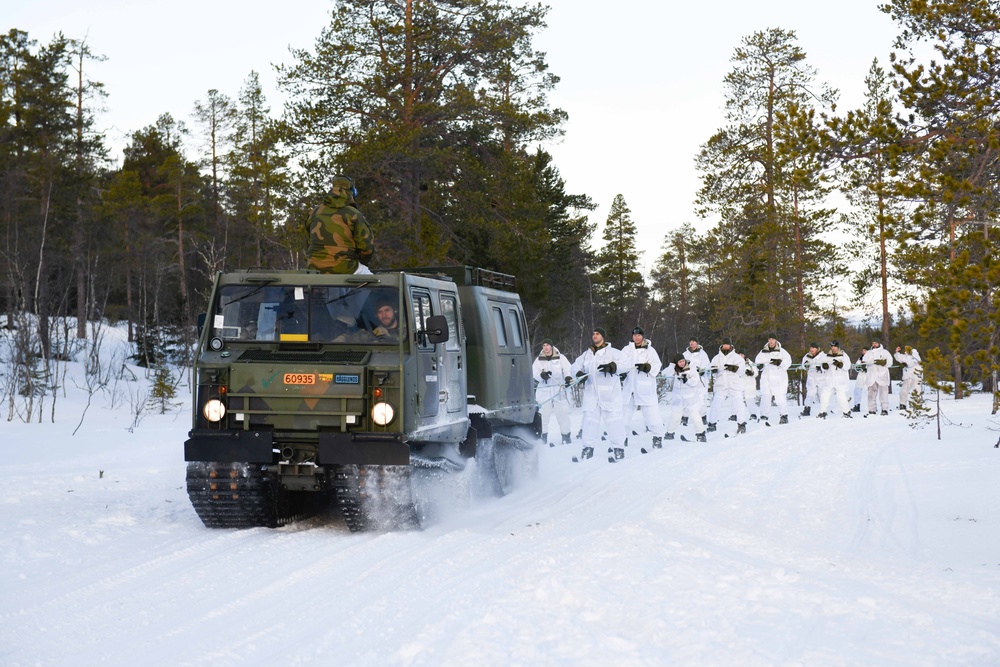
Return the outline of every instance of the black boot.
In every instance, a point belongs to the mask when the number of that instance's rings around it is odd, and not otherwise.
[[[696,441],[701,442],[707,442],[706,435],[707,434],[703,431],[704,432],[696,433]]]
[[[562,434],[562,443],[560,444],[571,444],[572,440],[571,435],[568,433],[564,433],[566,434]]]
[[[703,425],[707,425],[707,415],[702,415],[702,423]]]
[[[686,416],[682,416],[681,421],[681,425],[683,426],[687,426],[688,424],[688,417]]]
[[[786,415],[781,415],[778,423],[781,424],[788,424],[788,416]]]
[[[742,422],[744,423],[738,423],[738,425],[736,433],[739,434],[745,434],[746,432],[746,422]]]
[[[886,416],[888,415],[888,411],[884,409],[880,412],[881,416]]]
[[[810,416],[811,412],[811,406],[805,406],[800,414],[800,416],[806,417]]]
[[[593,447],[583,447],[581,455],[581,459],[588,459],[593,457],[594,450]]]
[[[624,458],[625,454],[625,450],[622,448],[614,448],[614,457],[616,461]]]
[[[860,404],[858,404],[853,407],[853,412],[861,412],[861,408]]]
[[[844,418],[850,419],[851,417],[852,419],[852,415],[850,411],[843,413]]]
[[[676,435],[672,432],[666,432],[664,438],[667,440],[674,440],[675,436]]]
[[[733,414],[727,419],[730,421],[737,421],[737,418],[735,414]]]
[[[826,419],[827,415],[827,413],[826,412],[822,412],[818,414],[818,418],[825,419]]]
[[[652,446],[654,449],[658,449],[662,448],[662,438],[658,436],[654,436],[652,439]]]
[[[708,423],[707,426],[707,431],[711,432],[715,432],[716,430],[716,423],[712,422],[714,423]]]

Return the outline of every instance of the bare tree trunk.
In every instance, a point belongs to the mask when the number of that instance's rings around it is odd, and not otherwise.
[[[39,248],[39,255],[34,296],[34,305],[42,355],[47,367],[51,351],[47,281],[45,275],[45,248],[47,236],[47,225],[49,217],[53,185],[50,181],[47,195],[43,202],[41,238]]]
[[[890,321],[888,291],[887,270],[887,257],[885,223],[885,204],[884,197],[880,192],[878,200],[879,220],[880,265],[881,281],[882,303],[882,345],[885,349],[889,349],[889,335]]]

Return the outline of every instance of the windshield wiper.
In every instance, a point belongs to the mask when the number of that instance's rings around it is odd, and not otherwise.
[[[345,293],[341,295],[324,302],[324,304],[329,304],[346,298],[354,294],[371,284],[371,281],[367,281]]]
[[[277,279],[272,278],[265,281],[246,294],[237,298],[233,299],[227,303],[227,305],[241,301],[257,294],[265,287],[274,283],[277,282]]]

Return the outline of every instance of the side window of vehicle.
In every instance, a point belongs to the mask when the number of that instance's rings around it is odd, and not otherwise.
[[[518,312],[515,308],[509,308],[508,311],[510,333],[511,331],[512,346],[515,348],[522,348],[524,347],[521,322]]]
[[[448,326],[449,334],[448,340],[445,344],[447,350],[461,350],[461,341],[459,337],[457,297],[452,294],[442,293],[440,296],[441,314],[446,318]]]
[[[414,325],[417,331],[421,331],[425,329],[425,322],[432,314],[430,293],[415,290],[411,292],[411,299]],[[424,350],[433,349],[434,345],[418,336],[418,348]]]
[[[494,306],[491,310],[496,332],[498,347],[501,348],[506,348],[508,344],[505,324],[501,308]]]

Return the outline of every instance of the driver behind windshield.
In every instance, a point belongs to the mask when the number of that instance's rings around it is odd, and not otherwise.
[[[376,310],[376,314],[379,324],[373,329],[372,333],[379,338],[386,337],[390,340],[399,341],[399,333],[397,313],[394,304],[387,302],[382,302]]]

